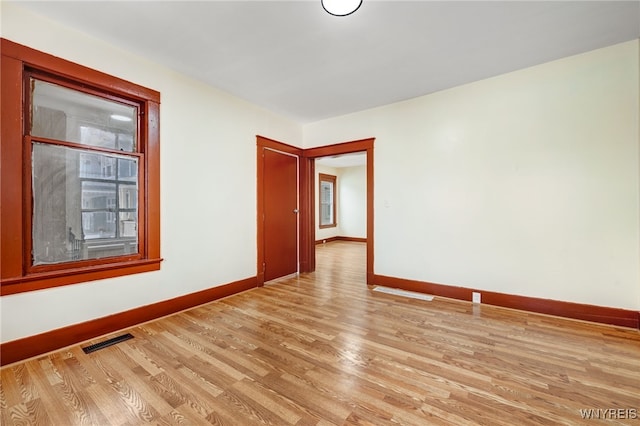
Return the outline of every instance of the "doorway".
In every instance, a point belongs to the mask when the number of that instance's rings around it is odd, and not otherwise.
[[[307,246],[302,248],[308,250],[308,271],[315,271],[315,215],[318,207],[315,202],[315,159],[330,156],[340,156],[345,154],[362,153],[366,154],[366,259],[367,283],[373,283],[374,247],[373,207],[374,203],[374,163],[373,152],[374,138],[360,140],[314,148],[304,150],[303,162],[308,162],[303,186],[310,194],[305,200],[309,211],[310,219],[301,230],[306,236],[306,242]]]
[[[374,266],[373,187],[374,166],[373,150],[374,138],[365,139],[303,150],[298,148],[257,135],[257,283],[259,287],[265,283],[266,260],[267,256],[265,252],[268,248],[266,244],[265,207],[266,192],[264,175],[265,167],[264,155],[265,149],[269,149],[298,157],[298,171],[297,180],[299,184],[297,221],[299,228],[297,240],[297,253],[293,257],[297,259],[297,271],[302,273],[315,271],[315,227],[316,207],[314,198],[315,190],[315,158],[360,152],[366,152],[367,159],[366,164],[366,211],[366,271],[367,283],[372,283],[374,277],[373,264]],[[289,212],[283,210],[280,214],[288,216]],[[292,214],[294,209],[288,206]],[[286,254],[289,259],[293,256]]]
[[[338,240],[366,242],[366,152],[354,153],[315,158],[315,194],[316,212],[318,216],[316,220],[316,244]]]
[[[316,204],[315,243],[316,272],[321,272],[340,264],[336,261],[336,257],[344,259],[344,266],[352,271],[361,268],[365,272],[366,264],[366,198],[367,194],[366,181],[366,152],[360,152],[315,158],[315,192],[314,200]],[[360,256],[352,256],[353,252],[363,254]],[[353,264],[355,260],[359,260],[359,264]]]

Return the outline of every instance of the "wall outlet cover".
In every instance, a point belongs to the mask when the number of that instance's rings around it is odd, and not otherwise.
[[[475,303],[481,303],[481,293],[477,292],[472,292],[472,302]]]

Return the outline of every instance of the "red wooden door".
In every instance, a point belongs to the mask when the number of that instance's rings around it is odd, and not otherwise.
[[[269,149],[263,147],[264,157],[263,181],[264,189],[264,279],[267,281],[298,272],[298,198],[297,193],[298,157]]]

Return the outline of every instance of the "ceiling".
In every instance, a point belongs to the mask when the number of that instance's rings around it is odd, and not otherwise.
[[[615,1],[469,1],[393,1],[365,0],[357,12],[346,17],[335,17],[326,13],[318,0],[260,1],[52,1],[33,2],[20,0],[17,5],[159,63],[301,123],[307,123],[417,97],[459,85],[640,37],[640,1],[619,2]]]

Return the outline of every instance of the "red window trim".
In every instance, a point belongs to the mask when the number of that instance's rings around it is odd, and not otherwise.
[[[2,38],[0,42],[2,78],[0,92],[0,168],[0,191],[0,294],[5,295],[151,271],[160,269],[160,187],[159,113],[160,93],[118,78],[30,48]],[[141,259],[115,258],[110,260],[72,264],[62,270],[57,267],[50,270],[30,269],[25,255],[30,245],[26,237],[30,220],[27,214],[26,203],[30,203],[24,182],[31,181],[24,160],[25,152],[23,136],[24,123],[23,119],[24,97],[23,83],[25,72],[35,70],[92,87],[102,92],[117,94],[139,102],[141,106],[141,112],[146,119],[146,132],[140,135],[140,149],[144,154],[143,175],[139,176],[146,204],[145,209],[140,210],[139,226],[141,230]]]

